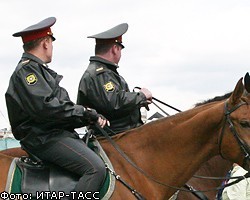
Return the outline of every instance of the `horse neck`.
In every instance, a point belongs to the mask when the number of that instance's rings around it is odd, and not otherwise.
[[[180,187],[192,176],[205,161],[219,153],[218,148],[218,134],[221,127],[223,116],[223,103],[211,103],[211,104],[203,106],[166,118],[155,121],[121,135],[115,138],[118,144],[135,163],[147,173],[156,179],[162,182]]]
[[[169,117],[158,120],[145,125],[131,132],[127,135],[127,139],[133,140],[132,144],[135,146],[135,141],[141,141],[136,143],[139,149],[143,146],[143,151],[147,148],[157,152],[157,155],[162,154],[165,156],[165,152],[176,152],[176,145],[179,152],[182,148],[185,153],[189,149],[202,150],[207,143],[210,148],[218,147],[217,140],[219,131],[221,127],[221,123],[223,118],[223,103],[211,103],[211,104],[203,106]],[[211,140],[213,144],[217,145],[211,145]]]

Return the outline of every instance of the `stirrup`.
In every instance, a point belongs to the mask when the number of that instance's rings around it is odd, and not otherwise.
[[[33,154],[22,144],[21,143],[21,148],[28,154],[28,158],[26,157],[22,157],[21,159],[25,162],[32,162],[34,164],[43,165],[43,161],[39,158]]]

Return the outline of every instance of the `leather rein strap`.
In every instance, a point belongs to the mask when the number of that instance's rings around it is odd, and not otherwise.
[[[96,123],[95,126],[104,136],[112,145],[122,156],[123,157],[128,161],[130,161],[130,160],[127,156],[111,138],[105,130],[100,127],[100,125]],[[120,181],[124,186],[128,188],[133,195],[139,200],[145,200],[145,198],[138,192],[134,189],[120,177],[121,176],[117,174],[109,168],[108,169],[112,175],[114,175],[116,179]],[[112,135],[115,134],[112,130],[106,127],[105,128],[109,130],[108,131],[112,133]]]
[[[172,109],[179,112],[183,112],[182,111],[164,102],[154,97],[152,97],[152,100],[154,100]],[[158,105],[154,103],[154,105],[158,108],[164,113],[168,116],[170,115],[163,110],[164,109],[159,108],[159,106],[156,106]],[[136,88],[137,89],[141,90],[141,87],[134,87],[133,92]]]

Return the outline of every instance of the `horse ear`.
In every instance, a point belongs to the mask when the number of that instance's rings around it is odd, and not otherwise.
[[[248,93],[250,93],[250,77],[248,72],[247,72],[244,78],[244,82],[245,88]]]
[[[233,105],[236,105],[239,101],[239,100],[241,97],[243,93],[244,89],[243,83],[242,82],[243,78],[242,78],[238,81],[237,85],[236,85],[234,90],[232,94],[229,99],[229,103]]]

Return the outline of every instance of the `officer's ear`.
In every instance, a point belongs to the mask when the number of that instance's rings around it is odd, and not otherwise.
[[[113,44],[115,45],[112,45],[111,49],[113,54],[116,55],[120,50],[120,48],[118,44]]]
[[[48,46],[52,44],[49,44],[53,42],[52,41],[51,37],[46,37],[41,41],[43,48],[47,49],[50,47]]]
[[[116,49],[115,51],[115,45],[112,45],[110,49],[113,55],[114,54],[115,54]]]

